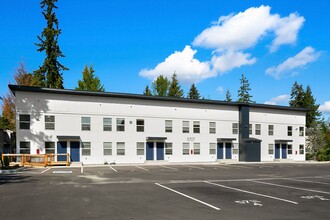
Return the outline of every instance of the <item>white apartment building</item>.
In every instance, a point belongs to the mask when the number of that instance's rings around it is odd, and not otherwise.
[[[300,161],[305,160],[305,121],[306,109],[296,109],[288,107],[257,104],[248,104],[209,100],[197,100],[181,98],[159,97],[117,93],[77,91],[73,90],[43,88],[9,85],[16,98],[17,142],[17,153],[43,154],[48,153],[69,153],[72,161],[79,161],[86,164],[121,163],[144,163],[155,160],[162,160],[170,162],[209,162],[221,160],[256,161],[291,160]],[[59,155],[58,160],[62,159]]]

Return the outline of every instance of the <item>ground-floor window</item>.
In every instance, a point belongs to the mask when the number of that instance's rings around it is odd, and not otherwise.
[[[30,154],[30,142],[20,142],[20,153],[23,154]]]
[[[105,156],[108,155],[112,155],[112,142],[104,142],[103,145],[103,153]]]
[[[189,155],[189,143],[183,143],[183,155]]]
[[[165,155],[172,155],[173,153],[173,144],[171,143],[165,143]]]
[[[45,142],[45,153],[48,154],[55,154],[55,142]]]
[[[304,145],[299,145],[299,154],[304,154]]]
[[[137,142],[137,155],[144,155],[144,143],[142,142]]]
[[[216,153],[216,143],[210,143],[209,146],[209,154],[211,155],[215,155]]]
[[[292,145],[288,145],[287,148],[288,151],[288,155],[292,155]]]
[[[273,155],[274,153],[274,144],[269,144],[268,147],[268,153],[269,155]]]
[[[85,156],[90,156],[91,154],[91,142],[83,142],[82,145],[82,155]]]
[[[117,142],[117,155],[125,155],[125,143],[123,142]]]
[[[194,143],[193,146],[193,153],[196,155],[200,155],[200,143]]]
[[[232,144],[233,150],[233,154],[235,154],[235,155],[239,153],[238,144]]]

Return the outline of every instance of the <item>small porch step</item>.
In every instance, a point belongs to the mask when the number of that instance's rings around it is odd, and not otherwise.
[[[83,163],[81,162],[71,162],[70,166],[73,167],[79,167],[83,166]]]

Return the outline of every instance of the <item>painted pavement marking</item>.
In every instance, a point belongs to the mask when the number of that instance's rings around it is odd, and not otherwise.
[[[221,209],[208,203],[202,201],[190,196],[175,190],[171,188],[165,186],[158,183],[155,183],[156,185],[168,190],[178,194],[185,197],[197,202],[207,206],[213,209],[217,210],[221,210]]]
[[[119,172],[117,170],[110,165],[109,168],[110,168],[115,172]]]
[[[252,205],[257,206],[262,207],[263,205],[261,201],[255,200],[237,200],[239,201],[235,201],[235,203],[246,205],[244,204],[254,204]]]
[[[286,203],[298,204],[298,202],[296,202],[289,200],[284,199],[276,197],[263,194],[253,192],[244,190],[238,188],[230,187],[223,185],[219,184],[206,181],[203,182],[205,183],[221,187],[228,189],[229,189],[241,192],[250,194],[254,195],[268,198],[281,201],[288,202]]]
[[[191,168],[203,170],[204,168],[194,166],[188,165],[183,165],[183,166]]]
[[[283,178],[281,179],[287,180],[300,182],[315,183],[319,184],[330,185],[330,183],[324,182],[315,181],[307,180],[301,180],[290,178]]]
[[[271,183],[258,181],[254,180],[251,180],[251,182],[252,182],[268,185],[280,187],[293,189],[305,191],[314,192],[326,194],[329,194],[330,196],[330,192],[316,190],[303,188],[297,187],[289,186],[278,184]]]
[[[44,173],[51,169],[52,168],[48,168],[42,171],[40,172],[43,173]]]
[[[174,170],[178,170],[178,169],[171,167],[160,165],[158,166],[168,169]]]
[[[135,168],[136,167],[143,170],[148,171],[149,171],[149,170],[143,167],[137,166],[136,164]]]

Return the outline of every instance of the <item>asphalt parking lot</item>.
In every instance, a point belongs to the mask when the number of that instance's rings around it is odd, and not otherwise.
[[[173,219],[313,219],[327,219],[330,214],[330,163],[311,164],[307,163],[297,163],[251,164],[242,163],[229,165],[219,164],[132,165],[122,166],[117,165],[99,166],[36,168],[23,168],[10,173],[0,173],[0,205],[1,215],[7,219]]]

